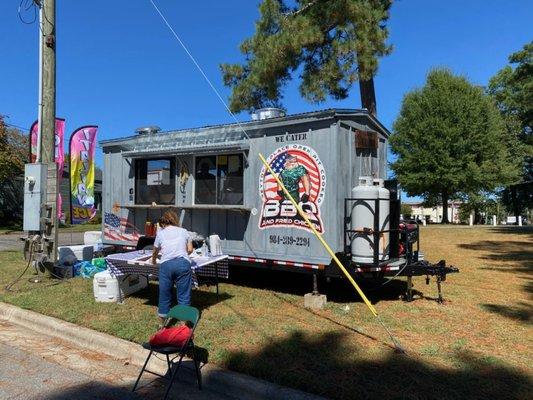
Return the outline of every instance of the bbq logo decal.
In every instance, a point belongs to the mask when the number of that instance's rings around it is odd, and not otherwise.
[[[325,198],[326,176],[323,165],[316,152],[310,147],[298,144],[289,144],[277,149],[267,158],[267,162],[291,195],[299,204],[319,233],[323,233],[324,229],[320,214],[320,207]],[[305,221],[301,218],[296,209],[277,183],[274,176],[263,166],[259,178],[259,191],[262,201],[262,208],[259,223],[259,229],[281,227],[294,227],[310,231]]]

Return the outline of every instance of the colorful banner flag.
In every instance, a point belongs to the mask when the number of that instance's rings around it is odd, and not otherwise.
[[[94,158],[95,154],[97,130],[98,126],[84,126],[74,131],[70,139],[69,149],[70,155],[70,185],[71,207],[71,224],[81,224],[89,221],[95,216],[96,212],[94,194],[95,168]]]
[[[55,161],[57,165],[58,177],[58,187],[60,186],[63,174],[64,160],[64,141],[65,119],[60,118],[56,118],[55,125]],[[39,130],[38,121],[35,121],[32,125],[30,131],[30,162],[35,164],[37,157],[37,152],[39,140]],[[62,205],[62,198],[60,193],[58,191],[57,206],[57,214],[59,219],[63,220]]]
[[[35,163],[37,158],[38,145],[39,141],[38,123],[37,119],[32,125],[30,129],[30,138],[29,142],[30,148],[29,147],[30,155],[30,163]]]

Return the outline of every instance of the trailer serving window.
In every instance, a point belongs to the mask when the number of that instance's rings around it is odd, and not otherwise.
[[[160,159],[149,159],[137,160],[135,166],[135,204],[151,204],[154,202],[158,204],[174,204],[175,200],[175,158],[162,158]]]
[[[200,156],[196,157],[195,166],[195,204],[232,205],[243,205],[243,154],[227,154],[229,155],[207,156]]]

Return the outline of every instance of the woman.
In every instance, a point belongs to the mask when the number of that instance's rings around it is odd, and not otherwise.
[[[191,262],[188,256],[193,250],[192,242],[188,231],[178,226],[178,222],[177,215],[172,211],[166,211],[159,220],[160,228],[156,235],[152,257],[152,263],[156,264],[158,255],[161,254],[159,274],[159,300],[158,315],[163,323],[166,318],[167,314],[170,310],[172,298],[172,288],[176,283],[177,293],[177,300],[179,305],[190,305],[192,282],[192,277]]]

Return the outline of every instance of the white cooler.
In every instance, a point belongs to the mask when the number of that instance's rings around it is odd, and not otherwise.
[[[116,277],[107,270],[95,274],[93,280],[93,290],[96,303],[97,302],[112,302],[119,303],[123,301],[125,296],[132,294],[145,288],[149,285],[146,277],[141,275],[129,275]]]
[[[79,261],[91,261],[93,257],[94,251],[94,245],[72,245],[70,246],[58,246],[58,252],[59,264],[72,264]]]

